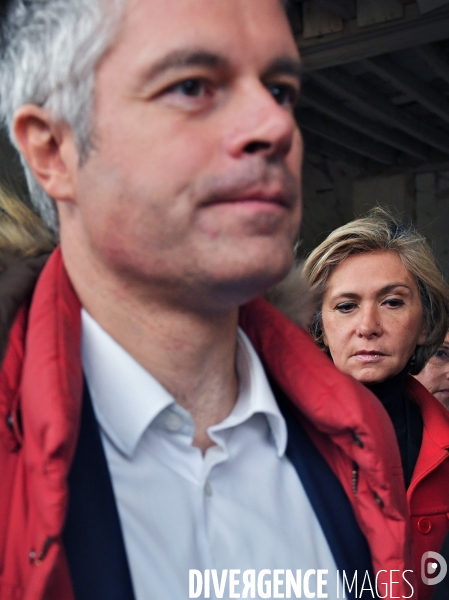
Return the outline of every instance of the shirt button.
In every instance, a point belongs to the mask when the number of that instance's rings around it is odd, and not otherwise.
[[[211,485],[208,481],[205,483],[204,492],[207,497],[211,497],[213,493],[213,490]]]
[[[167,416],[165,421],[165,425],[167,430],[172,432],[176,432],[180,431],[183,426],[183,420],[181,416],[173,412],[170,412]]]
[[[429,534],[432,528],[432,525],[431,521],[427,518],[423,517],[419,519],[417,524],[418,528],[418,530],[423,534]]]

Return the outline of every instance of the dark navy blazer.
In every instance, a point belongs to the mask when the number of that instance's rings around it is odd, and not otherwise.
[[[110,476],[89,392],[85,385],[80,434],[79,440],[69,478],[69,506],[66,524],[63,536],[76,599],[81,600],[135,600],[122,532]],[[297,472],[318,518],[339,570],[345,570],[349,582],[356,570],[360,579],[368,571],[373,582],[371,557],[368,545],[355,519],[351,505],[339,481],[303,429],[294,413],[295,409],[279,390],[274,389],[287,424],[288,432],[287,455]],[[353,594],[346,591],[346,598],[354,598]],[[147,596],[151,600],[151,590]]]

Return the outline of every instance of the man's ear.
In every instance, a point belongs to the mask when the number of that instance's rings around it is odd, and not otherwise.
[[[14,132],[17,143],[36,179],[47,194],[56,200],[65,201],[71,201],[75,198],[76,178],[78,159],[78,154],[72,131],[69,125],[63,122],[54,122],[49,111],[34,105],[23,105],[16,113],[14,119]]]

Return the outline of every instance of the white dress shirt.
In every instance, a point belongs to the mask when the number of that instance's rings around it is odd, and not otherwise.
[[[178,404],[162,385],[105,332],[83,308],[82,315],[82,360],[110,471],[134,587],[137,600],[183,600],[189,597],[189,570],[217,569],[219,578],[224,569],[254,570],[271,569],[292,570],[327,569],[328,591],[333,592],[337,575],[336,566],[323,532],[294,468],[286,456],[287,430],[259,359],[246,335],[238,330],[237,369],[239,380],[239,395],[231,414],[220,423],[208,428],[208,434],[215,444],[203,454],[193,445],[194,423],[189,413]],[[314,582],[310,579],[310,591],[314,592]],[[213,587],[210,597],[215,598]]]

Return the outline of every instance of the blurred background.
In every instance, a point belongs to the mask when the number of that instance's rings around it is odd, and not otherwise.
[[[377,203],[394,207],[414,222],[431,243],[447,278],[449,274],[449,0],[299,0],[290,2],[290,19],[303,58],[306,74],[302,97],[297,116],[305,139],[306,153],[304,172],[304,217],[302,229],[302,252],[307,253],[333,229],[357,216]]]

